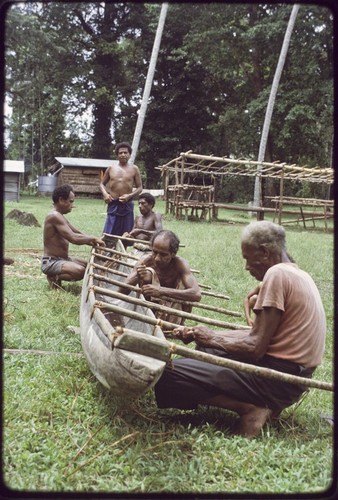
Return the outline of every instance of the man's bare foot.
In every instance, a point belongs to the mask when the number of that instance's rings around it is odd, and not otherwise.
[[[258,435],[265,424],[272,414],[272,410],[268,408],[257,407],[252,404],[252,409],[248,410],[248,412],[241,414],[238,426],[234,434],[243,436],[248,437],[254,437]]]
[[[47,276],[47,279],[49,284],[49,288],[52,290],[60,289],[61,287],[61,280],[56,276]]]

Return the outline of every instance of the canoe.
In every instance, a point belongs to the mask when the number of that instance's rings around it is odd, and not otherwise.
[[[93,249],[83,281],[80,314],[80,330],[82,347],[90,369],[97,379],[115,395],[125,398],[137,398],[152,388],[161,376],[167,361],[175,354],[250,373],[295,384],[301,383],[306,386],[325,390],[333,391],[333,384],[283,373],[190,349],[167,341],[161,327],[173,329],[176,325],[164,320],[158,320],[152,311],[156,304],[145,300],[142,294],[135,286],[128,296],[118,294],[116,290],[134,266],[136,258],[127,254],[121,240],[117,239],[113,248]],[[186,313],[185,317],[198,322],[235,329],[243,329],[244,325],[224,322]],[[194,305],[237,317],[238,313],[201,304]],[[224,300],[226,296],[210,292],[201,292]]]
[[[165,340],[164,335],[151,309],[138,304],[134,304],[108,295],[110,291],[116,291],[119,282],[125,280],[125,275],[130,273],[134,263],[133,261],[128,262],[128,257],[121,241],[116,239],[115,252],[113,256],[110,249],[105,250],[93,249],[84,276],[81,296],[80,317],[80,330],[82,347],[90,369],[97,379],[107,388],[117,395],[135,398],[140,396],[153,387],[160,377],[166,364],[165,359],[168,355],[161,355],[161,344],[154,356],[140,354],[134,346],[132,351],[118,347],[119,336],[124,329],[138,333],[140,339],[151,337],[151,345],[156,345],[156,339]],[[123,310],[128,310],[128,314],[136,313],[149,317],[149,323],[123,315]],[[141,294],[132,291],[129,296],[143,298]],[[108,309],[111,304],[122,311],[116,312]]]
[[[159,379],[172,353],[173,346],[167,342],[164,332],[168,335],[178,325],[173,318],[178,317],[222,328],[242,329],[244,325],[240,325],[186,312],[154,302],[145,299],[138,287],[128,286],[131,290],[128,296],[117,292],[118,285],[124,284],[125,279],[130,273],[139,257],[127,252],[121,240],[117,237],[110,235],[103,235],[108,247],[99,249],[94,248],[87,266],[82,287],[80,313],[80,330],[82,347],[90,369],[97,379],[116,395],[137,398],[153,387]],[[239,313],[201,303],[190,303],[182,300],[186,304],[198,308],[233,316],[241,316]],[[225,300],[229,297],[206,290],[201,293]]]

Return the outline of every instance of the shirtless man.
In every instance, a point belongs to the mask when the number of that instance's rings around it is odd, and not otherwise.
[[[196,301],[201,301],[201,292],[198,284],[190,269],[186,260],[176,255],[179,247],[179,239],[172,231],[162,230],[152,235],[151,244],[152,253],[141,260],[136,264],[134,269],[126,280],[126,283],[133,285],[139,284],[143,293],[145,298],[162,299],[162,297],[169,298],[171,302],[177,300]],[[121,287],[117,290],[121,293],[128,294],[129,292],[126,288]],[[191,306],[182,306],[182,310],[191,311]]]
[[[133,199],[137,197],[142,191],[142,182],[139,169],[136,165],[131,165],[128,163],[132,150],[130,144],[124,142],[116,145],[115,152],[120,163],[107,168],[100,184],[100,189],[103,195],[104,201],[108,204],[107,209],[107,216],[103,232],[110,234],[121,235],[132,230],[134,221],[134,206]],[[133,191],[134,184],[136,189]]]
[[[41,269],[43,273],[47,275],[50,288],[60,288],[62,280],[69,281],[74,281],[81,280],[84,275],[87,263],[84,259],[76,258],[72,258],[68,256],[69,243],[80,245],[94,245],[105,246],[104,241],[94,236],[83,233],[70,224],[64,216],[72,210],[75,197],[72,185],[65,184],[56,188],[53,192],[52,197],[54,205],[54,210],[46,216],[44,227],[44,255],[42,259]]]
[[[150,193],[141,193],[138,202],[140,214],[136,217],[133,228],[129,233],[127,232],[122,235],[128,237],[134,238],[146,241],[149,241],[154,233],[162,229],[162,218],[161,214],[153,212],[153,208],[155,204],[155,200],[154,196]],[[142,244],[142,250],[151,250],[151,248]],[[135,242],[135,248],[138,248],[138,244]]]

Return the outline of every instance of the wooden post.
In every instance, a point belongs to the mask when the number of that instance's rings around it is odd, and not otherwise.
[[[279,205],[278,220],[278,224],[281,225],[282,217],[283,198],[284,179],[284,167],[283,167],[280,180],[280,196]]]
[[[184,174],[185,160],[185,156],[182,156],[181,165],[181,180],[180,182],[182,186],[184,183]]]

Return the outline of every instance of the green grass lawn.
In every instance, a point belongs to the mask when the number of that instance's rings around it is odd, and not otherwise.
[[[39,259],[42,254],[42,229],[44,218],[52,206],[51,199],[41,196],[22,196],[19,203],[5,203],[5,214],[16,208],[34,215],[42,227],[24,226],[5,218],[4,235],[5,256],[15,258],[14,265],[4,267],[3,306],[3,344],[6,349],[19,350],[3,354],[3,479],[8,488],[15,490],[73,492],[148,493],[257,493],[320,493],[329,489],[333,478],[333,429],[321,415],[333,415],[333,398],[331,392],[311,389],[302,402],[284,410],[278,423],[267,425],[258,438],[251,440],[240,437],[231,437],[229,432],[238,417],[233,413],[214,408],[201,407],[198,411],[158,410],[152,392],[133,402],[117,399],[93,377],[83,357],[79,335],[70,330],[68,326],[79,326],[79,307],[81,283],[65,284],[66,292],[48,290],[46,277],[41,273]],[[225,308],[241,312],[244,294],[255,285],[254,279],[245,271],[239,241],[243,223],[250,222],[249,214],[227,214],[228,222],[211,223],[207,222],[177,221],[168,215],[164,217],[164,227],[175,231],[184,245],[179,252],[198,271],[197,280],[229,296]],[[327,316],[328,326],[325,359],[314,375],[316,379],[333,382],[333,233],[314,228],[305,229],[299,226],[287,226],[288,250],[300,267],[311,274],[320,290]],[[78,229],[100,236],[105,220],[105,205],[101,200],[76,199],[75,208],[67,217]],[[90,247],[71,245],[70,254],[89,258]],[[164,201],[158,201],[155,209],[164,213]],[[55,353],[47,354],[32,352],[39,350]]]

